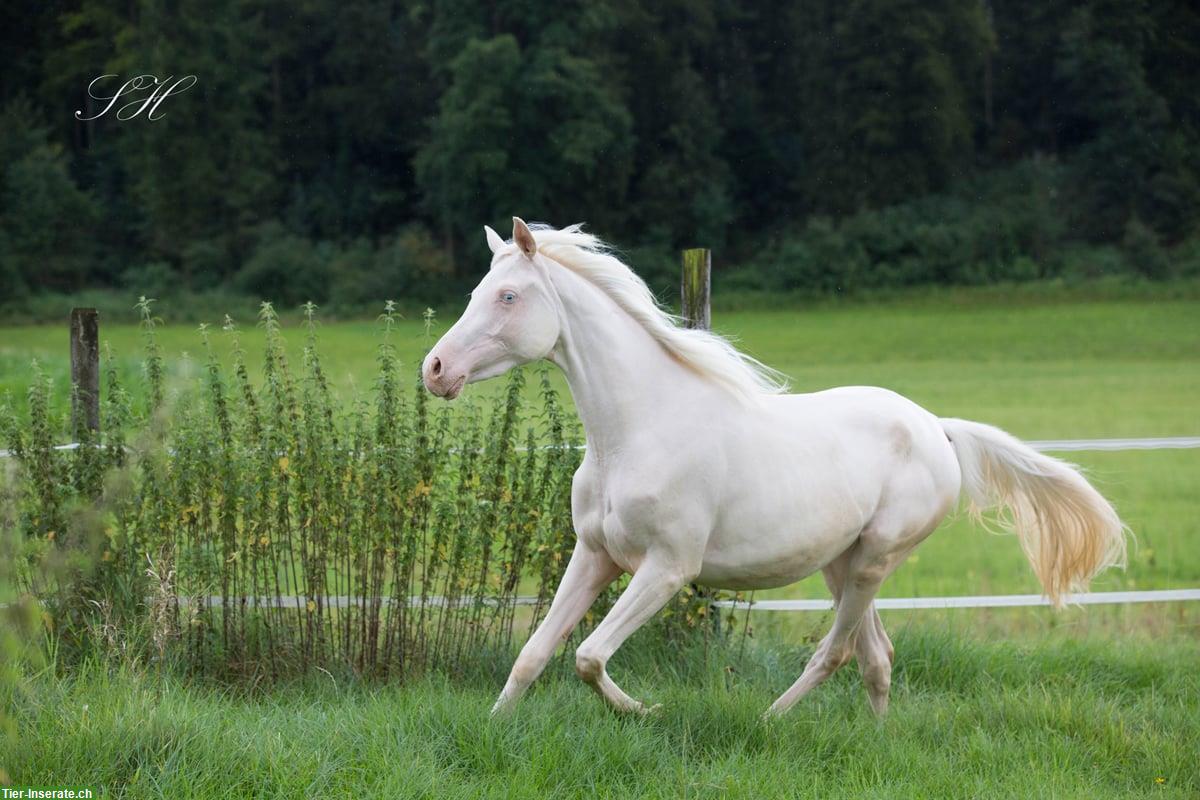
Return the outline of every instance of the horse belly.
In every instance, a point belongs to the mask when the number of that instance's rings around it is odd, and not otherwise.
[[[804,578],[820,569],[853,544],[861,531],[860,524],[833,530],[791,530],[786,537],[772,536],[771,541],[746,541],[741,538],[713,536],[706,552],[697,583],[724,589],[763,589],[788,585]]]
[[[869,504],[824,480],[804,488],[793,484],[790,497],[765,498],[765,504],[752,508],[748,502],[735,502],[726,508],[708,539],[700,576],[696,582],[721,588],[740,589],[768,588],[786,585],[806,577],[824,566],[854,543],[870,516]]]
[[[872,451],[850,460],[847,449],[826,431],[801,430],[790,435],[786,428],[770,437],[746,435],[742,441],[755,441],[757,446],[740,451],[731,461],[730,477],[715,525],[709,537],[698,582],[722,588],[739,589],[768,588],[791,584],[822,568],[853,544],[878,507],[883,483],[882,458]]]

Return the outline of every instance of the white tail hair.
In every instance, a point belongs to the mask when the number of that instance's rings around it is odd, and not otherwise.
[[[1038,452],[1002,430],[984,424],[956,419],[941,419],[941,425],[952,444],[961,467],[963,492],[969,503],[969,511],[978,522],[986,509],[998,508],[1007,513],[1002,526],[1014,531],[1049,600],[1061,608],[1068,593],[1086,591],[1089,581],[1105,568],[1125,565],[1127,531],[1111,504],[1093,487],[1074,466]]]

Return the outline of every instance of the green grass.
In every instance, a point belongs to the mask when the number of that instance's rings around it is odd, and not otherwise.
[[[456,684],[432,679],[403,687],[367,687],[329,677],[254,693],[92,668],[71,679],[40,678],[12,703],[19,736],[0,743],[0,761],[16,785],[99,785],[124,798],[462,797],[1009,798],[1195,797],[1199,791],[1200,713],[1196,641],[1157,642],[1141,638],[981,642],[964,632],[907,631],[898,635],[892,711],[880,722],[871,715],[855,668],[844,669],[784,718],[763,723],[758,714],[799,674],[808,648],[728,650],[668,654],[655,647],[614,659],[614,674],[634,693],[664,703],[660,714],[647,719],[617,718],[558,663],[509,718],[486,720],[498,677]]]
[[[961,416],[991,422],[1025,438],[1194,435],[1200,427],[1195,399],[1200,395],[1200,299],[1064,300],[1025,305],[991,304],[984,293],[977,300],[940,304],[892,301],[876,306],[862,304],[714,314],[714,326],[738,339],[745,349],[790,376],[797,392],[854,384],[880,385],[901,392],[941,416]],[[0,327],[0,391],[22,396],[30,379],[30,361],[35,357],[65,398],[69,371],[66,325],[60,329],[44,326]],[[331,380],[344,389],[369,387],[375,378],[377,326],[369,321],[323,324],[320,341]],[[178,375],[196,370],[202,347],[194,327],[167,324],[159,335],[170,368]],[[102,340],[109,342],[127,379],[137,375],[140,362],[139,332],[134,325],[102,325]],[[394,340],[402,360],[414,370],[431,342],[418,319],[400,322]],[[261,355],[263,334],[248,320],[243,321],[243,340],[253,365]],[[288,335],[293,360],[298,360],[304,336],[294,327]],[[451,311],[432,329],[435,339],[454,319]],[[228,353],[228,336],[214,335],[217,352]],[[479,394],[498,390],[498,382],[468,387]],[[170,308],[158,309],[169,323]]]
[[[15,783],[105,785],[125,797],[878,797],[1195,797],[1200,794],[1199,620],[1194,607],[1178,604],[1107,608],[884,613],[898,652],[892,711],[881,723],[871,716],[855,667],[847,667],[782,720],[764,726],[757,715],[798,676],[814,642],[829,628],[829,614],[754,614],[748,648],[666,651],[651,626],[614,657],[611,672],[632,693],[664,704],[662,715],[646,720],[615,718],[572,676],[568,659],[558,661],[511,718],[488,723],[485,716],[510,662],[506,657],[465,681],[424,680],[408,686],[366,686],[334,675],[263,689],[221,687],[92,666],[73,676],[37,675],[4,702],[16,735],[0,739],[0,766]],[[1055,293],[1015,298],[961,290],[866,304],[819,303],[803,309],[717,312],[713,321],[760,358],[790,374],[798,391],[855,383],[882,385],[904,393],[937,414],[989,421],[1026,438],[1200,435],[1200,302],[1191,295],[1114,298]],[[1200,522],[1195,511],[1200,459],[1197,451],[1070,454],[1114,502],[1137,536],[1128,571],[1102,577],[1097,590],[1200,586]],[[1036,583],[1014,539],[988,535],[958,518],[942,526],[883,587],[889,596],[1037,592]],[[0,327],[0,391],[24,392],[34,356],[66,392],[66,328]],[[373,323],[325,324],[320,341],[331,377],[344,391],[374,382],[376,333]],[[182,376],[184,350],[198,358],[199,341],[192,326],[168,326],[160,338],[172,369]],[[130,384],[138,369],[138,332],[132,326],[104,325]],[[401,357],[414,367],[428,343],[419,321],[405,321],[395,335]],[[828,596],[818,576],[774,596]],[[262,333],[248,325],[243,339],[253,361],[262,351]],[[482,395],[502,388],[495,382],[469,389]],[[288,333],[294,361],[303,336]]]

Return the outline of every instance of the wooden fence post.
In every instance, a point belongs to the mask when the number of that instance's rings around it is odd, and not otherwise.
[[[711,251],[706,248],[693,248],[682,251],[681,306],[681,314],[686,328],[711,330],[711,310],[710,303],[711,281]],[[713,634],[719,634],[721,629],[720,611],[715,605],[716,595],[715,591],[692,583],[691,588],[695,595],[707,608]]]
[[[80,431],[84,425],[94,433],[100,428],[99,402],[99,381],[100,377],[99,358],[98,314],[95,308],[73,308],[70,317],[70,335],[71,379],[73,390],[72,420],[73,430]]]
[[[683,250],[682,259],[683,264],[681,286],[682,314],[686,327],[708,330],[711,326],[710,301],[711,279],[711,251],[705,248]]]

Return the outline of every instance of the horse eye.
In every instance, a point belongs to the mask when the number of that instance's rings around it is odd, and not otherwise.
[[[515,302],[516,298],[516,294],[511,291],[505,291],[501,293],[500,299],[503,303],[507,304],[511,304]]]

